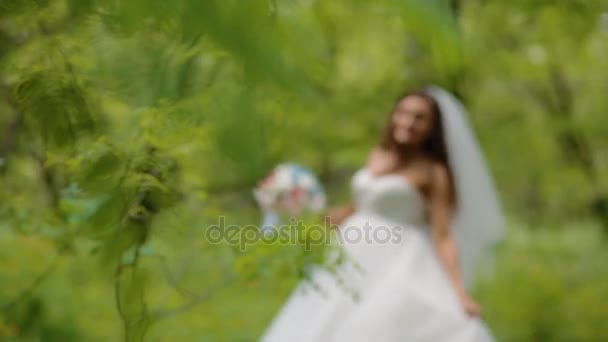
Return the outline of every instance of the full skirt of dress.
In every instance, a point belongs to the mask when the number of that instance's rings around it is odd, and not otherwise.
[[[430,236],[428,226],[403,225],[373,214],[359,212],[350,216],[341,224],[337,234],[336,242],[342,245],[348,261],[340,265],[335,275],[320,267],[313,272],[312,283],[317,284],[314,288],[309,281],[302,281],[290,295],[260,339],[264,342],[306,341],[331,342],[371,341],[378,342],[408,341],[417,342],[488,342],[494,340],[481,319],[467,316],[463,309],[435,251]]]

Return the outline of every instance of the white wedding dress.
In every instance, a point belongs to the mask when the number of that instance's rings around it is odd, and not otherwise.
[[[469,317],[465,314],[445,271],[435,252],[430,236],[430,229],[425,213],[425,203],[421,193],[403,176],[395,174],[376,176],[363,168],[356,172],[351,181],[351,189],[354,196],[356,211],[340,225],[335,242],[342,244],[347,257],[355,262],[341,264],[336,274],[330,274],[325,268],[316,268],[311,279],[318,289],[311,286],[310,282],[302,281],[290,296],[261,338],[265,342],[290,342],[294,341],[345,342],[357,341],[390,342],[396,341],[463,342],[494,341],[481,319]]]

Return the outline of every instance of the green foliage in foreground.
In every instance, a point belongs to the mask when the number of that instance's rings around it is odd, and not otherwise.
[[[31,273],[24,268],[9,277],[31,276],[9,290],[0,303],[4,330],[17,339],[42,336],[62,340],[98,334],[102,338],[142,341],[156,326],[215,298],[225,291],[240,292],[252,283],[287,275],[305,277],[309,265],[320,260],[324,246],[307,250],[304,243],[289,247],[279,243],[243,248],[226,243],[212,244],[203,234],[221,216],[242,227],[260,222],[258,216],[244,214],[253,208],[251,189],[275,162],[293,158],[328,175],[335,167],[323,149],[338,151],[335,127],[352,119],[344,114],[332,118],[331,113],[348,113],[360,105],[351,101],[358,54],[337,52],[336,46],[347,43],[357,52],[361,32],[351,32],[348,24],[336,30],[334,22],[362,23],[359,13],[367,13],[361,31],[369,30],[368,42],[385,34],[372,28],[390,17],[388,30],[395,33],[436,31],[436,37],[420,45],[446,56],[441,68],[448,70],[458,64],[459,44],[455,23],[444,2],[421,3],[416,1],[344,2],[197,0],[160,1],[66,0],[22,1],[0,1],[0,178],[0,225],[5,243],[29,239],[45,246],[47,254]],[[53,302],[57,298],[78,294],[71,283],[60,283],[48,293],[38,291],[60,275],[86,289],[93,284],[111,285],[112,291],[100,293],[99,303],[116,311],[94,321],[108,323],[98,328],[57,322],[50,312],[87,302],[62,298],[66,305]],[[397,75],[402,61],[393,55],[390,69],[375,71],[376,89],[365,91],[368,99],[381,91],[384,75]],[[367,128],[358,124],[342,131],[347,140],[361,135]],[[76,275],[64,273],[63,265],[82,265]],[[25,254],[18,263],[31,264]]]
[[[474,294],[483,305],[485,319],[499,341],[533,342],[540,341],[602,341],[608,337],[601,327],[608,314],[607,298],[608,266],[607,252],[602,245],[600,228],[587,224],[574,224],[557,228],[545,228],[530,231],[528,227],[514,225],[507,240],[500,246],[496,267],[498,272],[492,280],[480,280]],[[121,338],[121,329],[113,301],[106,299],[113,297],[112,284],[91,267],[92,258],[58,258],[53,248],[43,241],[11,235],[4,235],[0,247],[0,260],[4,266],[0,291],[0,300],[11,298],[18,290],[30,286],[33,279],[51,264],[57,262],[54,271],[22,308],[11,313],[21,316],[22,322],[27,322],[28,333],[18,340],[71,341],[113,341]],[[179,340],[184,341],[248,341],[261,334],[299,278],[298,274],[288,272],[250,282],[244,286],[227,288],[194,308],[170,315],[153,325],[146,340],[153,341]],[[170,304],[178,301],[164,285],[152,281],[149,291],[152,306],[164,301]],[[184,292],[197,291],[196,283],[207,275],[203,269],[183,276],[179,283]],[[12,316],[4,316],[0,321],[0,335],[4,341],[18,334],[11,322]],[[188,251],[189,257],[199,261],[205,259],[200,251]]]

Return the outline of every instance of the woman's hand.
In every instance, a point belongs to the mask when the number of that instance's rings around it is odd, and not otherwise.
[[[352,204],[351,204],[343,206],[330,208],[327,212],[326,217],[328,217],[331,225],[340,225],[346,218],[352,214],[354,210]]]
[[[479,304],[466,293],[462,292],[459,296],[460,301],[463,308],[467,314],[468,315],[472,317],[476,317],[481,315],[481,308]]]

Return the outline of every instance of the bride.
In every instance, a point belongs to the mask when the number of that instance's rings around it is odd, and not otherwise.
[[[494,341],[480,317],[480,305],[468,293],[478,261],[503,234],[503,217],[493,184],[475,137],[468,124],[464,108],[452,95],[437,86],[409,93],[400,98],[389,118],[386,130],[378,145],[371,150],[366,165],[358,170],[351,179],[351,189],[354,196],[354,203],[330,210],[329,217],[337,225],[337,240],[350,263],[342,263],[334,274],[323,268],[315,269],[312,278],[315,289],[305,280],[295,289],[261,338],[264,342],[281,341],[416,341],[447,342]]]

